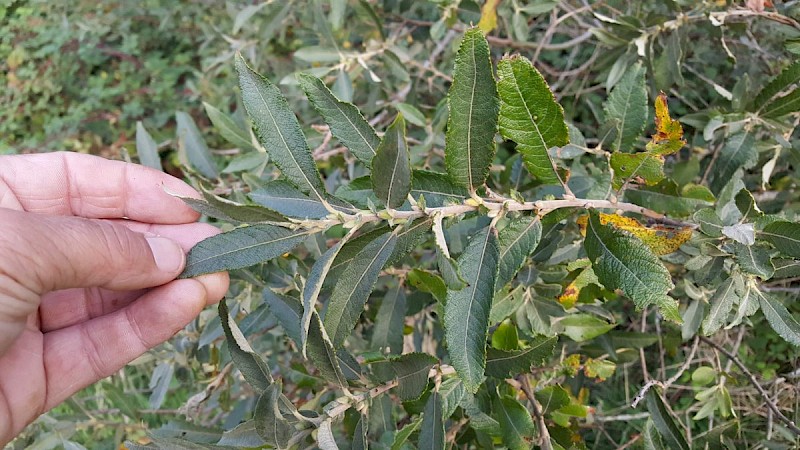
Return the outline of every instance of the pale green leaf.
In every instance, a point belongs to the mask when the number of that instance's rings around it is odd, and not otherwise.
[[[720,218],[712,208],[705,208],[698,211],[693,215],[694,221],[700,225],[700,230],[705,234],[712,237],[722,237],[722,232],[723,224]]]
[[[136,122],[136,150],[140,164],[161,171],[163,170],[160,157],[158,151],[158,147],[155,141],[145,128],[140,120]]]
[[[487,227],[473,235],[467,247],[457,261],[463,279],[468,286],[460,290],[448,290],[444,319],[445,333],[448,351],[452,364],[470,392],[476,392],[483,380],[486,360],[486,341],[489,325],[488,320],[493,298],[495,282],[499,265],[499,249],[496,230],[492,227]]]
[[[722,326],[726,324],[728,316],[735,302],[739,300],[739,294],[736,292],[737,288],[734,277],[730,277],[719,286],[709,301],[711,306],[708,314],[702,324],[702,330],[704,335],[709,336],[719,330]]]
[[[717,196],[725,185],[730,181],[737,170],[742,169],[748,169],[754,166],[757,161],[757,152],[755,146],[755,140],[752,133],[745,132],[741,132],[728,137],[717,158],[710,169],[709,186],[712,192]]]
[[[320,79],[311,75],[302,73],[297,76],[300,86],[306,94],[312,105],[330,127],[331,134],[350,150],[356,158],[369,167],[378,147],[380,140],[372,127],[365,119],[359,110],[351,103],[343,102],[336,98]]]
[[[526,259],[537,247],[541,238],[542,228],[540,220],[537,216],[523,216],[512,220],[498,233],[498,243],[500,248],[499,267],[495,288],[496,292],[500,290],[509,282],[510,282],[523,265]]]
[[[669,448],[684,450],[690,450],[682,429],[676,424],[675,420],[665,405],[655,386],[646,393],[646,404],[656,429],[663,439]]]
[[[401,450],[412,434],[419,428],[421,424],[423,419],[422,414],[415,419],[410,422],[406,425],[399,431],[395,435],[394,440],[391,447],[391,450]]]
[[[610,324],[595,316],[587,314],[574,314],[566,317],[559,321],[558,326],[562,329],[561,333],[569,337],[576,342],[581,342],[589,340],[606,333],[615,327],[615,324]]]
[[[564,118],[563,109],[556,101],[548,85],[541,75],[526,58],[517,55],[503,58],[498,64],[498,90],[501,101],[499,127],[502,136],[517,143],[517,151],[522,154],[523,160],[529,172],[543,183],[552,184],[562,182],[554,163],[548,153],[548,148],[565,146],[569,141],[569,133]]]
[[[320,450],[339,450],[338,446],[335,440],[332,430],[332,418],[324,421],[319,425],[317,433],[317,445]]]
[[[219,175],[217,167],[212,157],[209,149],[194,121],[188,114],[180,111],[176,113],[176,132],[179,145],[179,150],[185,157],[190,166],[206,178],[213,179],[217,178]]]
[[[537,336],[529,343],[529,347],[521,350],[509,351],[505,351],[492,348],[487,349],[486,374],[493,377],[502,379],[512,377],[522,373],[528,373],[532,366],[539,366],[552,357],[557,341],[556,337]]]
[[[324,320],[325,328],[329,331],[334,348],[340,348],[355,326],[360,316],[366,302],[377,280],[382,268],[391,256],[397,241],[397,236],[395,232],[384,234],[364,247],[349,264],[338,277],[326,310]]]
[[[238,74],[243,103],[255,127],[260,142],[286,178],[303,192],[314,198],[323,199],[325,195],[325,189],[314,161],[296,117],[278,88],[268,80],[251,69],[240,54],[237,54],[235,63]]]
[[[243,129],[231,118],[226,114],[208,103],[203,102],[203,105],[209,118],[214,126],[228,142],[243,150],[255,150],[251,139],[249,130]]]
[[[424,114],[418,109],[414,106],[410,104],[406,103],[399,103],[395,105],[395,106],[399,113],[405,117],[409,123],[422,127],[426,127],[426,120]]]
[[[250,198],[256,203],[290,217],[301,219],[319,219],[324,218],[330,213],[326,207],[319,198],[307,196],[286,181],[277,180],[268,183],[250,193]],[[351,206],[340,200],[326,196],[329,203],[335,210],[344,212],[353,213]]]
[[[445,437],[444,418],[443,413],[442,398],[439,392],[434,391],[428,398],[424,410],[417,448],[420,450],[444,450],[445,446]]]
[[[759,302],[763,313],[773,330],[785,340],[795,346],[800,346],[800,323],[795,316],[791,314],[781,302],[769,294],[761,291],[757,291]]]
[[[636,63],[628,68],[623,76],[611,91],[607,100],[604,104],[605,117],[607,121],[612,120],[618,124],[618,131],[616,137],[611,146],[614,151],[632,152],[637,141],[643,133],[647,117],[647,95],[645,81],[645,69],[641,63]]]
[[[496,150],[494,136],[497,130],[498,103],[497,89],[492,70],[488,43],[482,32],[475,27],[466,32],[457,53],[452,84],[448,93],[449,118],[446,136],[445,157],[447,172],[455,183],[471,190],[483,185]]]
[[[405,122],[401,113],[396,118],[386,131],[373,159],[371,177],[373,189],[379,200],[389,208],[395,209],[401,206],[406,200],[411,188],[411,168],[410,157],[405,134]]]
[[[267,224],[259,224],[239,228],[207,238],[194,246],[187,256],[186,266],[180,278],[188,278],[203,274],[235,269],[243,268],[268,261],[289,251],[298,245],[310,234],[306,230],[292,230],[275,225]]]
[[[267,388],[261,395],[258,400],[255,408],[254,415],[255,429],[259,436],[269,445],[278,449],[286,449],[295,430],[294,426],[289,423],[282,415],[278,405],[280,400],[281,391],[281,387],[280,383],[274,383]]]
[[[405,292],[402,286],[398,285],[390,289],[385,295],[376,315],[371,341],[371,348],[383,352],[384,349],[388,348],[390,354],[401,354],[403,349],[403,339],[404,319],[407,306]]]
[[[260,169],[265,166],[269,159],[267,154],[259,151],[250,151],[250,152],[237,155],[233,157],[223,169],[221,173],[225,174],[248,171],[255,171],[256,169]]]
[[[619,289],[640,308],[650,305],[658,306],[663,316],[676,322],[681,321],[677,302],[666,294],[674,287],[670,274],[661,262],[643,242],[636,237],[608,225],[603,225],[595,211],[591,211],[587,227],[584,246],[593,266],[594,271],[601,283],[608,289]]]
[[[260,447],[266,445],[264,441],[255,430],[255,421],[251,419],[241,423],[232,429],[224,432],[222,438],[215,444],[220,446],[243,447]]]
[[[535,431],[530,412],[524,406],[514,399],[510,397],[503,396],[495,399],[493,402],[493,407],[497,419],[501,427],[503,443],[511,450],[529,450],[531,446],[530,438],[531,439]]]
[[[764,230],[758,233],[758,237],[763,239],[772,244],[782,254],[796,258],[800,258],[800,224],[786,221],[778,221],[767,225]]]
[[[232,360],[237,369],[241,372],[246,381],[259,393],[264,392],[273,382],[270,370],[263,358],[259,355],[255,353],[228,312],[226,301],[223,299],[218,306],[218,311]]]

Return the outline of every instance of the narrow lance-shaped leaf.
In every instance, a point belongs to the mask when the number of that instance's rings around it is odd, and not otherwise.
[[[137,121],[136,128],[136,145],[137,155],[141,164],[155,169],[161,171],[163,170],[162,167],[157,144],[145,128],[141,121]]]
[[[529,372],[532,366],[538,366],[543,364],[554,354],[557,337],[553,337],[537,336],[530,344],[528,348],[514,351],[507,351],[490,348],[488,349],[486,367],[486,374],[493,377],[503,379],[515,376],[519,374]]]
[[[509,222],[507,226],[501,230],[498,236],[498,242],[500,247],[499,266],[495,289],[497,291],[501,290],[506,284],[510,282],[523,265],[526,259],[536,248],[541,238],[542,228],[540,220],[537,216],[523,216]]]
[[[709,313],[703,321],[702,326],[703,335],[709,336],[719,330],[726,322],[731,309],[734,303],[739,297],[737,291],[737,283],[735,277],[730,277],[719,286],[710,300],[711,307]]]
[[[756,164],[758,155],[755,146],[755,140],[753,134],[746,132],[741,132],[729,137],[722,148],[710,172],[710,182],[709,186],[712,192],[717,196],[724,187],[733,177],[736,171],[740,169],[748,169]]]
[[[391,450],[398,450],[402,449],[404,445],[407,441],[410,436],[418,429],[421,424],[423,419],[422,414],[415,419],[403,427],[400,431],[395,434],[394,440],[391,447]]]
[[[375,156],[372,161],[372,169],[371,176],[373,189],[377,197],[389,208],[398,208],[404,203],[411,189],[411,172],[410,157],[405,134],[405,122],[401,113],[396,118],[386,131]]]
[[[388,291],[384,297],[376,316],[371,342],[372,348],[381,351],[388,347],[391,354],[401,354],[403,345],[403,336],[404,318],[407,306],[406,297],[403,286],[398,285]]]
[[[322,200],[316,197],[309,197],[289,183],[283,180],[275,180],[250,193],[250,198],[256,203],[290,217],[302,219],[320,219],[326,217],[329,213],[328,208]],[[341,200],[332,197],[326,196],[329,205],[338,211],[347,212],[352,212],[352,206]]]
[[[434,391],[428,398],[423,415],[423,419],[420,430],[419,439],[417,447],[420,450],[444,450],[445,446],[445,435],[442,399],[438,391]]]
[[[616,151],[632,152],[635,144],[644,131],[647,114],[647,95],[645,83],[645,70],[641,63],[636,63],[628,68],[620,81],[612,90],[607,100],[604,104],[605,117],[607,121],[612,120],[617,121],[619,130],[616,138],[612,143],[612,149]]]
[[[189,252],[185,268],[180,278],[186,278],[208,273],[242,268],[265,262],[291,250],[298,245],[308,236],[309,232],[303,230],[297,231],[270,224],[260,224],[235,229],[231,231],[210,237],[196,244]]]
[[[525,407],[513,398],[503,396],[495,399],[493,403],[493,408],[502,431],[503,442],[510,450],[527,450],[531,448],[530,438],[533,436],[535,430],[531,417],[531,415]]]
[[[782,254],[796,258],[800,258],[800,224],[786,221],[778,221],[767,225],[764,230],[758,233],[758,237],[765,240],[773,245]]]
[[[281,391],[281,387],[280,383],[275,383],[268,387],[262,394],[258,400],[254,413],[255,430],[264,441],[271,446],[278,449],[286,449],[295,430],[294,426],[282,416],[279,406]]]
[[[486,341],[489,325],[488,320],[494,294],[494,289],[499,263],[499,248],[496,228],[487,227],[474,235],[457,262],[467,286],[460,290],[448,290],[447,301],[445,308],[444,322],[448,351],[453,366],[469,391],[475,393],[483,381],[486,361]]]
[[[769,294],[760,291],[756,291],[761,309],[773,330],[785,340],[795,346],[800,346],[800,323],[786,308],[782,303]]]
[[[411,195],[416,199],[423,195],[428,207],[439,207],[444,206],[446,202],[451,201],[457,203],[463,203],[464,199],[468,196],[468,193],[463,187],[455,185],[446,174],[439,173],[421,170],[414,170],[412,173],[412,186]]]
[[[413,400],[419,398],[425,389],[428,383],[428,377],[430,370],[438,361],[438,359],[430,355],[422,353],[408,353],[403,355],[391,358],[387,360],[376,362],[372,364],[373,373],[380,382],[384,383],[394,379],[398,381],[398,385],[394,389],[398,396],[404,401]]]
[[[325,189],[309,148],[296,117],[278,88],[265,78],[251,69],[239,53],[234,60],[238,74],[243,103],[256,129],[259,140],[286,178],[303,192],[320,199],[324,199]]]
[[[244,336],[239,329],[232,317],[230,317],[225,300],[219,301],[218,311],[232,360],[237,369],[241,372],[247,382],[258,392],[264,392],[273,382],[269,367],[262,357],[254,352]]]
[[[473,191],[483,184],[495,153],[494,136],[497,130],[498,110],[497,88],[492,71],[488,43],[482,32],[475,27],[466,32],[457,53],[453,79],[448,95],[449,114],[445,150],[445,160],[447,172],[454,182]]]
[[[366,245],[347,266],[339,277],[331,295],[324,319],[325,328],[329,331],[334,347],[340,348],[355,326],[367,300],[376,282],[382,268],[391,256],[397,241],[397,235],[393,232],[385,234]]]
[[[550,184],[559,183],[563,181],[548,153],[548,148],[565,146],[569,141],[569,133],[565,121],[562,107],[556,102],[552,92],[542,76],[527,59],[521,56],[504,57],[498,64],[498,90],[501,101],[499,122],[500,132],[503,137],[517,143],[517,149],[521,154],[528,171],[543,183]]]
[[[203,200],[199,199],[187,197],[178,197],[196,211],[209,217],[235,224],[240,224],[266,222],[284,222],[287,220],[281,214],[264,207],[253,205],[242,204],[217,196],[206,190],[202,189]]]
[[[794,63],[786,67],[779,75],[774,78],[766,85],[760,91],[753,101],[749,111],[757,111],[768,105],[773,98],[779,93],[783,91],[790,86],[800,81],[800,61],[795,61]]]
[[[361,113],[353,104],[340,101],[325,85],[321,80],[311,75],[300,73],[297,77],[300,86],[306,94],[312,105],[330,127],[331,134],[350,150],[356,158],[369,167],[378,147],[380,140],[371,125],[366,121]]]
[[[674,287],[669,273],[662,263],[643,242],[634,236],[616,229],[612,226],[602,224],[597,212],[591,210],[587,228],[584,246],[593,266],[594,271],[601,283],[608,289],[619,289],[635,303],[638,309],[650,305],[657,305],[665,318],[676,322],[681,322],[677,302],[666,294]]]
[[[675,422],[673,417],[665,405],[655,386],[646,393],[646,405],[657,431],[662,437],[669,448],[684,450],[689,450],[689,446],[683,432]]]
[[[203,105],[209,118],[214,126],[227,141],[232,144],[243,150],[255,150],[251,141],[249,130],[243,129],[226,114],[208,103],[203,102]]]
[[[352,441],[351,450],[368,450],[368,439],[367,435],[368,427],[369,415],[362,413],[359,418],[359,420],[355,428]]]
[[[210,150],[191,116],[183,112],[176,112],[176,131],[179,144],[179,152],[184,155],[189,165],[206,178],[213,179],[217,178],[219,174],[216,165],[211,156]]]

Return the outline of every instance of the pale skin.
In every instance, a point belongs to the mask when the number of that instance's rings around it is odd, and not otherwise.
[[[203,308],[220,300],[228,289],[227,273],[210,274],[190,279],[176,279],[185,266],[185,253],[197,242],[219,232],[211,225],[195,223],[200,216],[168,192],[184,196],[199,196],[190,186],[171,176],[140,166],[72,153],[0,156],[0,446],[4,445],[38,417],[84,387],[110,375],[151,348],[169,339],[197,316]]]

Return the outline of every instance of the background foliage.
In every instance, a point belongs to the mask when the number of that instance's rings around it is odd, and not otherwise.
[[[279,176],[280,155],[249,131],[246,108],[262,133],[266,128],[241,96],[248,89],[235,70],[234,55],[238,50],[255,71],[273,81],[298,116],[326,190],[367,210],[400,201],[383,191],[367,199],[372,180],[386,164],[371,161],[333,127],[329,129],[306,98],[315,79],[294,77],[297,71],[321,77],[340,100],[352,101],[379,133],[369,140],[373,148],[388,136],[408,144],[408,166],[445,173],[449,114],[445,97],[453,81],[458,45],[471,23],[488,30],[488,50],[500,80],[509,72],[497,63],[505,53],[526,56],[543,75],[564,110],[571,144],[545,137],[543,149],[557,146],[555,172],[520,157],[536,144],[500,118],[501,142],[488,170],[487,192],[528,200],[563,198],[558,179],[570,170],[569,188],[577,198],[632,202],[666,214],[672,219],[627,221],[616,216],[568,217],[558,209],[542,219],[533,252],[523,252],[519,275],[505,277],[490,315],[489,356],[552,347],[532,367],[498,369],[472,399],[459,382],[462,371],[445,348],[447,303],[460,280],[447,270],[455,261],[463,276],[473,273],[470,234],[494,242],[486,215],[444,218],[442,234],[452,258],[443,258],[440,240],[430,238],[377,274],[378,282],[347,345],[348,352],[323,365],[325,347],[307,346],[308,364],[300,353],[305,335],[287,324],[308,325],[310,345],[321,329],[315,313],[302,318],[301,294],[314,278],[314,262],[331,257],[331,279],[370,270],[337,266],[329,247],[352,259],[340,237],[369,244],[363,255],[377,255],[400,239],[377,231],[351,236],[341,226],[303,241],[292,254],[276,248],[273,261],[235,271],[226,311],[269,368],[248,372],[253,355],[224,342],[237,329],[210,310],[172,341],[39,419],[13,446],[116,448],[124,439],[139,445],[262,445],[265,433],[247,419],[273,417],[284,431],[301,419],[266,412],[282,392],[295,406],[319,413],[347,390],[357,397],[373,386],[391,387],[396,375],[405,383],[367,402],[369,409],[342,408],[330,432],[340,446],[358,447],[363,430],[372,448],[410,448],[442,439],[459,447],[546,447],[544,432],[561,448],[681,447],[792,448],[798,438],[776,412],[797,422],[798,400],[797,256],[796,217],[798,66],[794,63],[800,37],[797,2],[653,1],[506,1],[492,2],[438,1],[134,2],[0,1],[0,77],[5,86],[0,117],[0,151],[19,152],[66,149],[140,160],[181,176],[184,171],[214,194],[251,205],[255,202],[292,216],[273,202],[293,189],[270,181]],[[622,280],[612,284],[602,265],[603,243],[611,238],[622,247],[644,241],[671,277],[649,282],[638,295]],[[225,214],[200,203],[226,231],[243,222],[277,220],[262,209]],[[672,128],[655,129],[658,93],[665,92],[671,117],[681,120],[685,147]],[[417,171],[410,186],[438,186],[463,203],[464,190]],[[504,249],[504,232],[533,237],[538,221],[501,223],[497,246]],[[304,446],[322,446],[327,429],[304,428]],[[336,332],[326,313],[323,324],[337,347],[350,330]],[[422,352],[390,362],[376,349],[388,347],[392,354]],[[339,288],[323,285],[321,299],[342,297]],[[353,360],[365,371],[359,376],[337,362]],[[663,296],[651,297],[653,288],[678,300],[677,313]],[[262,227],[255,239],[269,240],[279,231]],[[384,156],[398,156],[397,145],[382,144]],[[408,379],[409,367],[435,376]],[[424,426],[442,422],[441,431]]]

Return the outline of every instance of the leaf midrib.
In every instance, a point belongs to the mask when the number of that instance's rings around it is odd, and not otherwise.
[[[465,357],[468,349],[469,327],[474,302],[479,280],[484,266],[484,260],[486,251],[492,230],[490,228],[487,233],[484,242],[483,248],[480,255],[479,264],[476,272],[475,279],[472,285],[473,287],[471,291],[469,303],[468,302],[469,307],[467,311],[467,316],[464,322],[464,338],[463,347],[465,350]],[[469,357],[467,357],[468,364],[466,365],[471,379],[472,373],[472,364]]]

